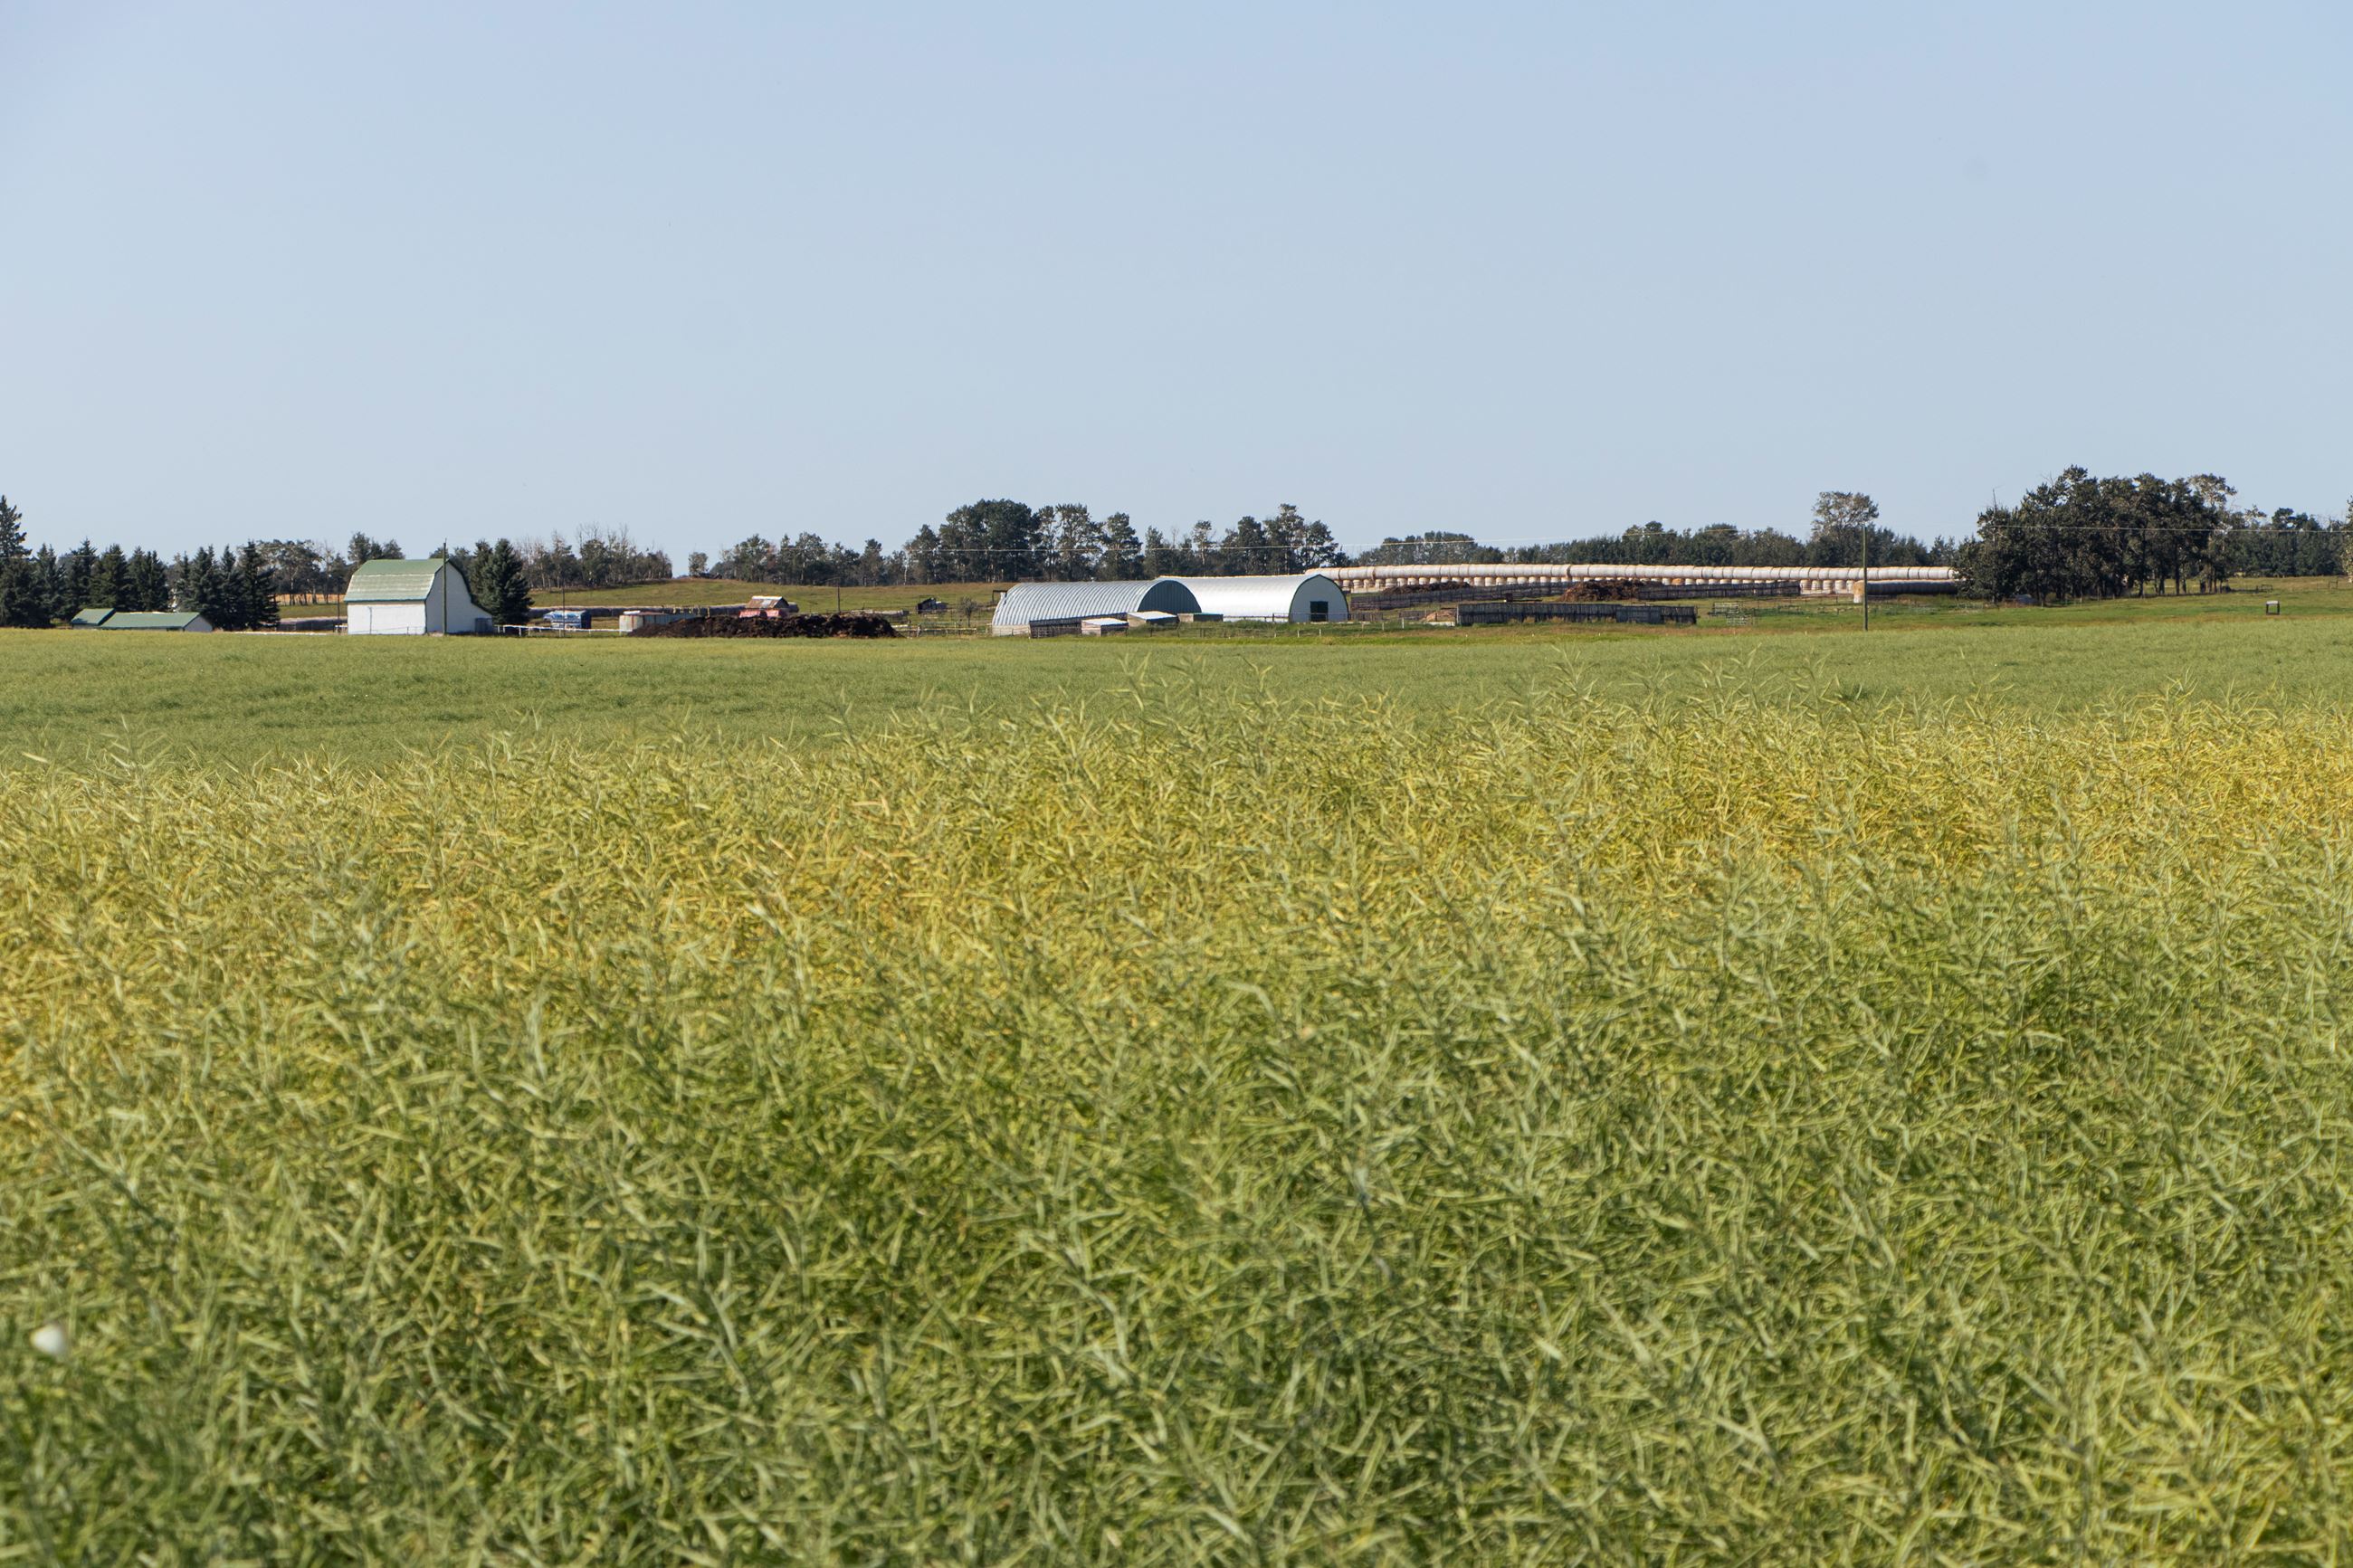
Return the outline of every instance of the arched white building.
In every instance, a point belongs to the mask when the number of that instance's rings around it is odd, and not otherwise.
[[[1337,581],[1321,573],[1276,575],[1198,576],[1176,579],[1192,591],[1202,613],[1217,615],[1227,620],[1310,622],[1345,622],[1349,618],[1346,596]]]
[[[364,563],[354,571],[345,592],[346,630],[351,635],[490,634],[493,629],[490,615],[473,601],[464,577],[445,558],[419,560],[378,559]]]
[[[1150,580],[1018,583],[1004,593],[992,613],[993,636],[1029,636],[1032,622],[1074,626],[1082,619],[1157,611],[1184,615],[1198,613],[1202,607],[1182,580],[1166,576]]]

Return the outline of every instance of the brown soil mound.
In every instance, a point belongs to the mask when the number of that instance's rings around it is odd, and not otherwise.
[[[774,617],[707,616],[688,618],[659,626],[641,627],[629,635],[643,637],[889,637],[898,636],[891,622],[874,614],[845,613],[837,615],[815,614]]]
[[[1584,579],[1574,582],[1556,597],[1563,603],[1600,603],[1635,595],[1637,585],[1631,582],[1602,579]]]

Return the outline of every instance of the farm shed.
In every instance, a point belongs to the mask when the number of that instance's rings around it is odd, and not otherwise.
[[[696,615],[697,611],[687,609],[628,609],[621,612],[617,620],[618,630],[626,636],[640,629],[666,626]]]
[[[1201,606],[1185,583],[1170,576],[1149,580],[1099,582],[1031,582],[1014,584],[998,601],[992,616],[993,636],[1032,636],[1031,623],[1071,623],[1104,616],[1122,617],[1143,611],[1162,611],[1175,614],[1197,612]]]
[[[464,578],[445,558],[419,560],[380,559],[364,563],[353,572],[345,594],[348,632],[352,635],[486,635],[494,630],[489,615],[472,598]]]
[[[114,612],[111,606],[88,606],[77,612],[70,620],[69,626],[79,628],[90,628],[101,626]]]
[[[1300,574],[1188,577],[1180,579],[1193,593],[1200,609],[1230,620],[1310,622],[1342,622],[1349,619],[1345,594],[1334,579],[1318,572]]]
[[[205,616],[195,612],[114,612],[97,624],[99,629],[201,632],[213,632],[216,628]]]

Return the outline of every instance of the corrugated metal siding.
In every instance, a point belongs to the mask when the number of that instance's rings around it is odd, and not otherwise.
[[[1322,573],[1289,574],[1191,577],[1180,579],[1194,594],[1203,611],[1219,614],[1229,619],[1308,620],[1307,602],[1319,598],[1328,601],[1330,619],[1336,622],[1346,619],[1346,598],[1338,583]]]
[[[1200,607],[1192,592],[1178,579],[1165,577],[1148,581],[1082,582],[1038,582],[1016,584],[999,601],[992,616],[992,630],[1003,635],[1017,635],[1030,622],[1124,615],[1146,609],[1180,613],[1193,613]]]
[[[421,602],[427,598],[438,575],[448,563],[440,558],[422,560],[377,560],[364,563],[354,571],[346,590],[346,603],[375,602],[380,603]]]
[[[209,631],[214,629],[210,622],[199,614],[185,612],[117,612],[101,623],[99,629],[124,630]]]

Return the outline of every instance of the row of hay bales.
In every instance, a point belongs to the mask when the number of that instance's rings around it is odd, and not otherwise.
[[[1324,575],[1355,594],[1452,585],[1492,586],[1528,581],[1566,582],[1591,579],[1654,584],[1701,590],[1734,584],[1795,584],[1799,594],[1854,595],[1866,581],[1859,567],[1803,567],[1505,563],[1332,567]],[[1867,574],[1870,593],[1953,593],[1960,585],[1954,571],[1945,566],[1873,566]]]

